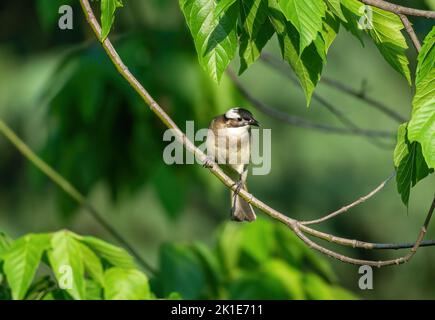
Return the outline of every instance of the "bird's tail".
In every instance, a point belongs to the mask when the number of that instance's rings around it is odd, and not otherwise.
[[[231,198],[232,204],[231,215],[231,219],[235,221],[241,222],[246,221],[250,222],[256,220],[256,216],[253,209],[251,205],[241,197],[237,195],[236,196],[232,190],[231,193]],[[246,185],[242,188],[247,191]]]

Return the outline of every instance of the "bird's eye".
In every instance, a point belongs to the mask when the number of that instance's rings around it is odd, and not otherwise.
[[[242,121],[242,118],[240,117],[237,118],[238,121]]]

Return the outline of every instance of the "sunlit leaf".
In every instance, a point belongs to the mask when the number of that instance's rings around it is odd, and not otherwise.
[[[104,41],[107,37],[111,29],[114,22],[116,9],[123,6],[122,1],[123,0],[101,0],[101,24],[102,28],[101,33],[101,41]]]
[[[13,299],[23,299],[31,284],[41,259],[43,252],[49,247],[50,241],[50,235],[46,234],[29,234],[14,241],[13,241],[10,247],[4,255],[4,264],[3,269],[12,292]]]
[[[322,20],[326,12],[326,6],[324,0],[306,0],[302,1],[298,0],[279,0],[279,4],[281,9],[288,21],[290,21],[299,33],[299,55],[301,55],[305,48],[316,39],[317,35],[322,29]]]
[[[407,138],[407,124],[409,123],[402,123],[398,128],[397,137],[397,141],[393,156],[394,164],[396,168],[399,167],[400,163],[405,156],[409,153],[408,149]]]
[[[143,273],[136,269],[127,269],[114,267],[109,269],[105,272],[104,283],[104,297],[108,300],[141,300],[150,299],[150,291],[147,277]]]
[[[79,238],[83,243],[87,245],[98,255],[114,266],[128,269],[136,267],[133,257],[126,251],[122,248],[115,246],[97,238],[87,236]]]
[[[52,249],[49,253],[49,260],[57,281],[62,285],[66,285],[65,290],[75,299],[80,300],[85,299],[84,265],[81,253],[80,244],[73,234],[68,231],[59,231],[52,236],[51,243]],[[72,286],[68,288],[69,284]]]
[[[298,32],[285,18],[281,12],[276,0],[269,0],[269,8],[270,18],[278,37],[283,58],[288,62],[296,74],[305,94],[308,106],[310,103],[312,94],[316,85],[320,79],[321,72],[323,67],[323,60],[314,44],[308,46],[300,56],[299,53],[299,37]]]
[[[347,21],[343,13],[341,6],[341,0],[325,0],[326,3],[328,7],[336,17],[337,17],[344,22],[348,22]]]
[[[426,37],[418,57],[418,64],[416,72],[416,92],[413,101],[413,110],[411,119],[408,128],[408,137],[410,141],[417,141],[421,144],[424,157],[427,163],[430,168],[435,168],[435,26],[430,33]]]
[[[405,77],[409,84],[411,84],[411,79],[409,67],[409,62],[405,52],[408,47],[405,38],[401,31],[404,27],[399,17],[395,14],[375,7],[367,6],[356,0],[341,0],[349,15],[347,19],[349,23],[345,25],[355,34],[359,37],[357,28],[362,29],[370,36],[385,59],[394,69]]]
[[[200,64],[207,73],[217,82],[219,82],[224,71],[236,53],[237,45],[236,25],[238,14],[238,10],[237,3],[235,3],[219,16],[216,17],[214,13],[216,9],[218,0],[179,0],[180,6],[184,15],[194,41]]]

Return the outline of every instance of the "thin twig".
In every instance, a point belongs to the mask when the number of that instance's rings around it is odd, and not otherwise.
[[[379,110],[393,119],[400,123],[406,122],[406,119],[394,110],[381,102],[377,100],[365,95],[363,91],[356,90],[347,85],[325,76],[322,76],[320,82],[324,83],[356,98],[367,103],[367,105]],[[268,53],[261,53],[260,59],[269,66],[272,67],[281,73],[288,77],[291,77],[287,68],[283,65],[281,61],[272,55]]]
[[[395,176],[395,172],[393,172],[393,174],[385,180],[378,186],[366,195],[361,197],[357,200],[321,218],[313,220],[305,221],[301,221],[300,223],[304,225],[308,225],[320,223],[337,216],[346,212],[350,209],[366,201],[372,197],[385,187],[385,185]]]
[[[322,131],[326,133],[363,136],[372,137],[392,138],[395,136],[390,132],[386,131],[368,130],[356,128],[341,128],[319,123],[312,122],[303,118],[282,112],[268,105],[254,97],[244,85],[240,82],[235,74],[228,69],[227,73],[240,92],[256,109],[278,120],[294,126]]]
[[[223,171],[215,162],[210,160],[207,156],[190,141],[169,116],[159,105],[128,69],[125,65],[108,38],[101,43],[109,57],[119,72],[128,82],[150,108],[167,127],[172,129],[178,141],[183,144],[186,149],[194,154],[198,160],[203,163],[208,162],[208,170],[218,178],[225,186],[236,192],[237,185],[233,180],[226,175]],[[321,246],[308,239],[300,230],[301,227],[310,229],[309,227],[301,225],[299,221],[288,217],[280,212],[272,208],[243,189],[239,191],[238,195],[270,217],[288,226],[304,243],[318,251],[345,262],[359,265],[364,264],[369,264],[381,267],[382,266],[398,264],[406,262],[413,256],[424,236],[426,228],[422,228],[419,237],[411,251],[406,255],[394,260],[379,261],[361,260],[352,258],[336,253]],[[100,38],[101,32],[101,28],[93,12],[88,0],[80,0],[86,18],[98,39]],[[426,219],[427,223],[430,219]]]
[[[381,0],[359,0],[363,3],[380,8],[381,9],[395,13],[399,15],[400,14],[406,15],[417,16],[433,19],[435,19],[435,11],[430,11],[411,8],[402,6]]]
[[[67,194],[86,210],[97,222],[101,224],[104,229],[133,255],[141,266],[152,274],[157,273],[139,254],[127,240],[107,221],[104,218],[86,199],[74,186],[32,151],[9,127],[1,118],[0,120],[0,131],[16,148],[20,152],[32,163],[57,185]]]
[[[421,45],[419,40],[412,26],[412,25],[406,15],[402,14],[398,14],[398,15],[402,22],[405,28],[405,29],[409,36],[417,52],[418,53],[419,53],[421,49]]]

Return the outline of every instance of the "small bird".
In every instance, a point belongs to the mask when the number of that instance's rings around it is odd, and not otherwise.
[[[235,191],[231,191],[231,219],[237,221],[254,221],[256,216],[251,205],[237,194],[242,188],[247,191],[246,182],[251,152],[251,126],[259,126],[258,122],[248,110],[241,108],[233,108],[228,110],[225,114],[215,117],[210,124],[206,144],[208,156],[222,166],[222,168],[232,179],[236,181],[237,187]]]

